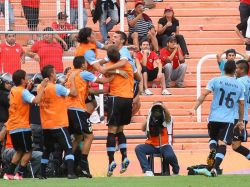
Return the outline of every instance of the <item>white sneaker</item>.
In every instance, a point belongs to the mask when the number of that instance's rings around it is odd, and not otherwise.
[[[147,90],[144,90],[144,93],[147,95],[153,95],[153,94],[149,89],[145,89]]]
[[[212,177],[217,177],[218,176],[217,171],[214,167],[213,169],[212,167],[211,172]]]
[[[162,90],[162,95],[171,95],[171,94],[167,89],[163,89],[165,90]]]
[[[146,171],[145,174],[145,176],[149,176],[150,177],[154,176],[153,172],[151,171]]]

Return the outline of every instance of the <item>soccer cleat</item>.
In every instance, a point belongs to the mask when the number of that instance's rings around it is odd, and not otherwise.
[[[14,179],[14,175],[5,173],[3,177],[4,180],[13,180]]]
[[[207,162],[208,168],[212,168],[214,164],[215,160],[216,150],[212,149],[209,154],[208,159],[207,157]]]
[[[155,175],[154,174],[152,171],[146,171],[145,174],[145,176],[151,177]]]
[[[204,175],[208,177],[211,177],[212,176],[211,172],[210,172],[205,168],[201,169],[194,169],[195,174]]]
[[[127,168],[130,162],[128,159],[129,158],[126,158],[122,161],[120,173],[122,174],[123,173],[127,170]]]
[[[69,179],[78,179],[78,177],[74,174],[68,174],[67,177]]]
[[[110,177],[113,175],[113,171],[116,167],[117,166],[115,162],[116,161],[112,161],[110,165],[109,163],[108,169],[107,176]]]
[[[92,176],[89,171],[82,169],[81,172],[82,172],[82,176],[88,178],[92,178]]]
[[[214,167],[213,169],[212,167],[211,172],[212,177],[217,177],[218,176],[217,171]]]
[[[22,174],[21,176],[18,172],[17,172],[14,177],[14,180],[23,180]]]

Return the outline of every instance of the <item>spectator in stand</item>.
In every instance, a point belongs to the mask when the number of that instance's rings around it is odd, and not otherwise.
[[[157,36],[159,44],[162,47],[166,47],[167,41],[170,36],[175,36],[177,40],[177,42],[180,46],[185,56],[185,58],[189,58],[189,54],[185,40],[183,36],[184,35],[179,34],[179,20],[175,18],[173,8],[170,6],[169,6],[165,8],[163,17],[159,19],[158,24]]]
[[[166,86],[167,88],[171,87],[171,81],[175,81],[176,83],[176,87],[180,88],[184,88],[184,79],[187,67],[187,65],[183,62],[185,62],[184,55],[183,57],[182,51],[180,47],[177,43],[177,41],[175,37],[171,36],[172,37],[169,37],[167,42],[167,46],[166,48],[162,48],[160,52],[160,58],[162,62],[164,69],[165,76],[166,80]]]
[[[15,28],[15,19],[13,9],[13,5],[11,4],[11,0],[9,0],[9,29],[14,30]],[[2,12],[3,16],[5,16],[5,0],[0,0],[0,16]]]
[[[162,66],[161,61],[157,54],[153,51],[150,50],[150,45],[149,40],[145,39],[141,41],[140,46],[141,51],[138,52],[136,56],[136,61],[139,61],[135,64],[140,64],[141,68],[142,66],[141,71],[143,79],[143,85],[144,89],[143,94],[148,95],[153,95],[153,94],[148,88],[148,81],[152,81],[157,79],[160,80],[162,88],[162,95],[170,95],[170,92],[166,89],[165,76],[162,72]]]
[[[22,4],[24,14],[27,21],[27,25],[29,30],[32,31],[37,31],[37,29],[39,22],[39,14],[40,0],[21,0],[21,6]],[[34,40],[37,40],[37,36],[32,34],[30,36],[29,34],[29,39],[27,43],[29,45],[30,45],[34,44]]]
[[[250,0],[240,0],[240,4],[239,8],[240,14],[240,18],[241,22],[242,22],[250,16]]]
[[[135,3],[135,9],[128,14],[128,20],[129,30],[128,43],[133,44],[139,48],[139,44],[144,38],[148,38],[151,42],[153,47],[153,50],[157,52],[159,51],[157,38],[156,37],[156,32],[151,19],[147,14],[143,13],[144,11],[144,3],[140,1],[139,1]]]
[[[11,74],[13,74],[17,69],[21,69],[21,63],[24,63],[25,61],[25,53],[23,49],[20,44],[16,43],[16,35],[14,34],[5,34],[6,41],[0,44],[0,57],[1,71],[3,72],[7,72]]]
[[[248,19],[250,19],[250,17],[248,18],[247,18],[237,25],[235,30],[237,34],[242,41],[246,46],[246,50],[248,54],[249,53],[250,56],[250,38],[246,36],[246,32],[248,27]],[[250,24],[249,27],[250,29]]]
[[[53,65],[58,73],[63,73],[63,61],[62,63],[63,50],[60,44],[56,41],[55,40],[54,34],[43,34],[43,40],[38,41],[35,43],[34,43],[32,47],[28,50],[27,55],[37,61],[40,65],[40,69],[49,64]],[[54,30],[50,27],[46,27],[43,31],[52,31]]]
[[[99,29],[102,36],[102,41],[104,44],[108,44],[109,43],[109,39],[108,32],[118,23],[119,19],[119,10],[118,12],[119,6],[116,0],[97,0],[96,3],[95,10],[92,8],[95,8],[90,6],[90,7],[93,18],[93,22],[96,23],[99,19]],[[110,20],[107,24],[106,22],[109,16]]]
[[[82,28],[78,28],[78,0],[70,0],[70,24],[71,24],[75,26],[75,28],[81,29]],[[86,0],[83,0],[83,28],[86,27],[88,16],[88,15],[87,11],[85,7],[85,3],[84,1]],[[92,10],[94,9],[93,0],[88,0],[91,11]]]
[[[58,15],[58,21],[52,23],[52,28],[56,31],[66,31],[75,30],[76,28],[72,25],[68,23],[67,22],[67,18],[68,16],[63,12],[59,12]],[[61,45],[65,51],[66,51],[72,47],[76,46],[75,45],[76,38],[76,34],[55,34],[55,37]]]

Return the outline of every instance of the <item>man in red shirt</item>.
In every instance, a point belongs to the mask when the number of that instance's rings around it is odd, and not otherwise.
[[[66,31],[75,30],[76,28],[72,25],[66,22],[68,21],[66,20],[68,16],[63,12],[59,12],[58,15],[58,21],[52,23],[52,28],[57,31]],[[65,51],[69,49],[69,48],[74,46],[74,42],[76,41],[76,34],[56,34],[55,37],[59,42],[61,44]]]
[[[241,22],[242,22],[247,19],[250,15],[250,0],[240,0],[240,7],[239,5],[240,16]]]
[[[6,42],[1,43],[0,46],[0,62],[1,66],[0,67],[2,72],[13,74],[17,69],[21,69],[21,62],[23,62],[24,64],[25,55],[24,51],[21,46],[17,43],[16,42],[16,35],[14,34],[6,34],[5,37],[6,38]]]
[[[39,14],[40,0],[21,0],[21,6],[22,4],[24,14],[27,21],[27,25],[30,31],[37,31],[37,27],[39,23]],[[36,39],[33,35],[29,35],[28,45],[32,45]]]
[[[54,66],[56,70],[56,72],[61,73],[63,72],[63,61],[62,63],[63,50],[61,46],[58,42],[55,41],[55,38],[53,34],[44,34],[43,36],[43,40],[37,41],[26,54],[35,60],[40,63],[40,69],[49,64]],[[54,30],[50,27],[46,27],[43,31],[52,31]]]
[[[168,40],[167,43],[167,47],[160,50],[160,57],[164,70],[166,81],[166,86],[167,88],[171,87],[171,81],[175,81],[176,83],[176,87],[180,88],[184,88],[184,79],[187,67],[187,65],[183,62],[185,62],[183,54],[179,45],[178,45],[175,37],[171,36]]]
[[[142,71],[144,92],[142,92],[146,95],[153,95],[153,94],[148,88],[148,81],[152,81],[156,79],[160,80],[161,81],[162,89],[162,95],[170,95],[170,92],[166,89],[165,76],[162,72],[162,66],[161,61],[158,56],[155,52],[150,50],[150,44],[148,39],[143,39],[140,44],[140,47],[141,51],[139,51],[136,55],[136,59],[137,63],[135,64],[140,64],[142,68],[141,67]]]

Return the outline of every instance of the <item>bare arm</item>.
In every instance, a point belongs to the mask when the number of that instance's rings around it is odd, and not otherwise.
[[[97,78],[98,79],[94,82],[100,84],[104,84],[112,81],[114,77],[115,76],[111,76],[109,77],[105,78],[107,77]]]
[[[32,103],[35,104],[39,104],[44,93],[45,88],[47,85],[49,80],[50,79],[46,78],[41,82],[41,89],[39,89],[35,98],[33,99]]]
[[[243,130],[244,128],[243,118],[244,116],[244,100],[240,100],[239,103],[239,120],[235,127],[239,127],[240,130]]]
[[[136,24],[138,20],[142,18],[142,13],[140,14],[138,14],[134,19],[130,20],[128,20],[128,24],[130,27],[134,27]]]
[[[1,131],[0,132],[0,141],[4,141],[7,131],[5,126],[3,126]]]
[[[73,73],[71,73],[69,78],[70,84],[70,91],[69,95],[72,96],[77,96],[78,92],[76,88],[75,82],[75,78],[76,74],[74,71]]]
[[[138,72],[134,73],[134,79],[140,82],[142,78],[141,77],[139,72],[137,71]]]
[[[195,105],[193,109],[196,111],[198,108],[204,101],[208,94],[212,93],[211,92],[210,90],[204,90],[206,91],[202,94],[201,95],[197,100]]]
[[[145,132],[146,131],[146,127],[147,121],[145,121],[142,125],[141,130]]]
[[[182,53],[180,46],[178,44],[177,50],[178,48],[178,55],[179,61],[180,63],[184,63],[185,61],[185,59]]]
[[[244,42],[245,42],[245,38],[237,27],[236,27],[235,31],[239,38]]]

